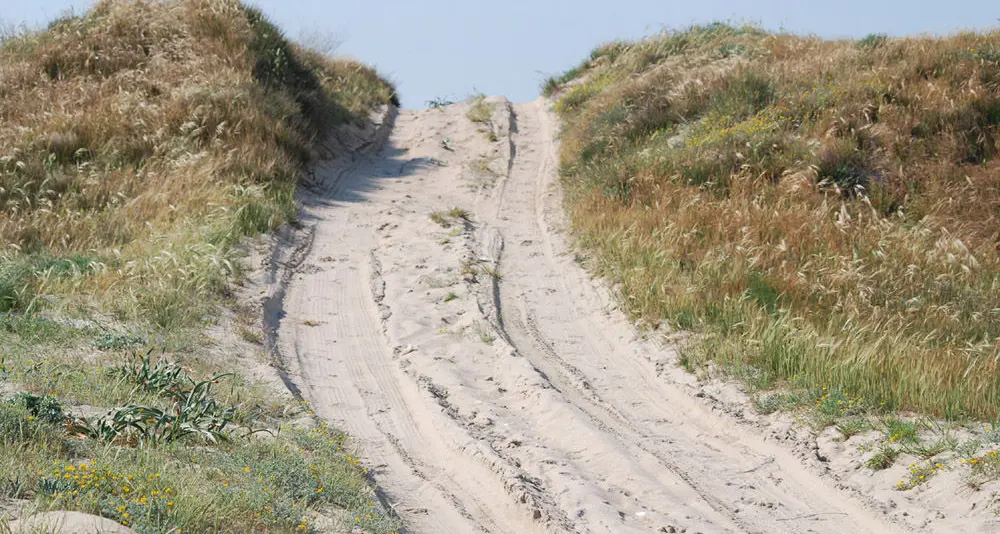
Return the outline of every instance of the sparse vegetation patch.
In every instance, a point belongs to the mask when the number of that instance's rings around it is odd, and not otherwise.
[[[486,102],[486,96],[482,94],[477,94],[471,98],[471,107],[467,113],[467,117],[471,122],[489,125],[493,112],[493,106]]]
[[[434,211],[429,216],[432,221],[444,228],[450,228],[456,224],[468,224],[471,220],[471,213],[466,210],[455,207],[447,211]]]

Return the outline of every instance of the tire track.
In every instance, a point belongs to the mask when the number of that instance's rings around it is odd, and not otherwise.
[[[565,256],[565,239],[551,228],[559,225],[553,124],[542,103],[512,106],[503,99],[490,99],[497,104],[490,124],[498,142],[489,142],[466,117],[463,105],[402,114],[385,152],[321,169],[324,179],[305,202],[303,218],[315,227],[314,237],[289,282],[277,345],[295,368],[289,374],[319,415],[350,431],[376,468],[378,481],[413,533],[692,532],[886,532],[888,527],[780,451],[735,427],[656,374],[657,366],[669,361],[669,351],[639,340],[621,315],[607,312],[585,272]],[[507,172],[488,190],[465,171],[486,154],[500,155]]]
[[[657,463],[683,481],[702,501],[731,522],[730,526],[716,525],[745,532],[798,531],[812,530],[815,526],[795,523],[831,515],[842,515],[877,532],[882,525],[867,513],[827,512],[812,507],[823,504],[832,491],[823,491],[820,500],[804,501],[757,475],[755,471],[773,463],[773,456],[765,457],[743,446],[744,436],[730,454],[743,456],[759,465],[753,469],[716,472],[674,461],[698,446],[687,440],[662,440],[643,430],[624,410],[651,404],[648,394],[664,389],[662,384],[651,385],[642,368],[628,362],[632,355],[622,353],[601,336],[605,325],[595,323],[593,310],[582,309],[567,281],[575,278],[567,274],[555,257],[552,235],[545,220],[546,187],[552,176],[553,149],[544,139],[552,136],[546,112],[536,107],[521,106],[521,140],[536,143],[544,152],[540,159],[514,168],[509,185],[501,194],[518,194],[514,199],[497,199],[497,221],[532,221],[532,226],[511,224],[504,231],[516,233],[507,237],[527,244],[527,249],[541,249],[549,272],[540,274],[534,252],[517,256],[517,250],[505,256],[503,266],[513,282],[500,281],[497,310],[508,310],[516,306],[520,313],[517,321],[510,318],[497,325],[505,330],[502,335],[574,406],[591,418],[596,429],[617,438],[626,450],[654,458]],[[587,319],[585,328],[576,329],[558,346],[542,332],[526,294],[550,293],[561,298],[538,298],[535,305],[571,309],[573,316]],[[614,388],[594,386],[593,364],[588,372],[581,369],[580,362],[601,363],[611,364],[630,363],[627,367],[618,366],[618,370],[630,380]],[[797,465],[782,471],[798,472],[791,478],[817,483]],[[725,492],[721,487],[741,478],[745,489]],[[765,503],[766,513],[747,512],[747,503]],[[676,410],[661,410],[665,420],[679,419]],[[593,357],[592,351],[606,349],[612,358]],[[613,403],[603,396],[602,391],[615,394],[619,399]],[[585,358],[570,363],[561,353]],[[621,394],[631,387],[646,394]],[[842,498],[836,504],[858,507]],[[533,216],[525,218],[526,204]],[[721,453],[726,444],[715,443]],[[552,286],[550,279],[558,280],[557,288]],[[564,331],[568,325],[564,323],[558,326]],[[526,118],[533,110],[534,119]],[[803,509],[814,513],[797,513]],[[664,398],[677,398],[667,393]],[[706,457],[719,456],[710,452]]]
[[[419,176],[425,172],[424,158],[412,157],[400,163],[376,154],[373,158],[365,155],[340,164],[336,161],[319,170],[321,177],[303,199],[303,219],[309,221],[309,246],[296,249],[294,262],[287,262],[286,291],[274,303],[284,311],[273,315],[280,325],[274,338],[276,352],[295,368],[288,375],[319,416],[347,430],[365,449],[368,460],[376,466],[378,479],[395,508],[413,530],[423,532],[528,532],[534,528],[523,528],[553,515],[544,507],[544,491],[532,490],[534,478],[512,469],[509,462],[468,434],[452,417],[433,408],[439,405],[433,386],[400,365],[399,351],[387,340],[385,323],[391,312],[384,302],[385,286],[377,256],[373,253],[378,241],[373,224],[386,204],[376,201],[381,188],[372,183],[373,176],[395,178]],[[518,504],[507,499],[511,494],[530,510],[527,522],[510,516],[509,509]],[[410,148],[397,137],[391,149],[404,153]]]

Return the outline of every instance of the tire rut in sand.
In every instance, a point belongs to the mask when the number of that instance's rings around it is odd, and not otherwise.
[[[692,477],[651,447],[643,445],[646,438],[614,407],[603,401],[582,371],[563,359],[539,331],[525,302],[518,291],[500,277],[491,277],[493,298],[499,335],[509,343],[519,356],[525,357],[534,370],[571,404],[588,418],[596,429],[620,442],[624,452],[650,455],[665,469],[677,476],[706,503],[714,510],[727,518],[730,524],[715,526],[749,532],[753,528],[738,516],[724,503],[702,488]],[[516,200],[512,203],[505,202],[506,187],[495,198],[497,220],[523,220],[522,204]],[[534,216],[542,192],[543,174],[550,169],[546,158],[538,167],[531,212]],[[490,256],[498,268],[506,266],[499,252],[503,247],[489,246]],[[499,230],[493,229],[490,241],[504,243],[504,236]],[[511,164],[512,174],[515,165],[513,160]],[[504,208],[514,206],[510,211]]]
[[[408,182],[423,180],[428,171],[448,172],[447,165],[428,165],[441,158],[411,154],[423,135],[413,135],[407,141],[393,140],[382,155],[342,164],[334,162],[320,172],[321,178],[303,200],[303,219],[315,224],[315,243],[302,262],[310,268],[293,269],[280,320],[279,350],[293,370],[295,385],[311,403],[316,413],[350,432],[366,450],[368,460],[377,466],[378,480],[412,530],[424,532],[541,532],[560,510],[545,501],[547,494],[538,481],[467,430],[461,416],[447,404],[447,390],[406,364],[405,348],[389,339],[388,327],[393,311],[386,299],[387,288],[378,254],[379,238],[373,221],[394,211],[402,213],[412,194],[400,194]],[[518,506],[526,512],[510,514]]]
[[[591,418],[596,428],[619,439],[624,449],[651,456],[664,469],[674,474],[705,503],[731,523],[729,527],[716,523],[715,528],[734,528],[740,531],[796,531],[816,529],[816,520],[833,516],[855,516],[848,520],[878,531],[883,525],[867,513],[827,512],[818,507],[827,506],[823,499],[799,500],[792,489],[781,490],[773,472],[766,477],[747,476],[773,463],[774,456],[762,458],[738,441],[728,454],[737,456],[746,455],[758,467],[740,470],[726,466],[722,471],[707,469],[699,465],[675,461],[700,448],[708,452],[705,461],[724,451],[723,447],[715,448],[687,439],[677,442],[650,434],[637,425],[625,410],[635,411],[642,399],[619,394],[616,402],[608,402],[591,383],[593,367],[590,375],[562,357],[560,349],[584,362],[602,360],[567,348],[591,347],[587,351],[598,350],[609,343],[594,343],[594,332],[601,333],[601,327],[592,322],[578,331],[578,344],[564,343],[558,348],[540,330],[524,295],[548,292],[564,298],[536,299],[546,306],[584,317],[593,316],[581,309],[575,299],[566,297],[574,292],[567,285],[565,268],[557,268],[553,252],[552,236],[547,227],[543,204],[546,198],[547,178],[551,179],[552,152],[548,151],[539,162],[533,162],[535,176],[520,176],[527,170],[516,167],[504,194],[518,194],[515,198],[498,200],[498,221],[511,221],[504,229],[508,240],[518,241],[543,250],[518,257],[515,249],[505,256],[502,266],[513,283],[498,281],[500,297],[496,307],[503,310],[520,309],[520,316],[515,321],[508,312],[504,335],[574,406]],[[546,129],[544,110],[535,121],[522,119],[520,136]],[[538,273],[538,255],[544,256],[550,268],[550,273]],[[663,413],[670,419],[682,419],[675,409]],[[737,491],[724,489],[741,479],[743,483]],[[542,281],[540,285],[517,285],[524,280]],[[553,288],[547,281],[551,278],[559,279],[559,287]],[[838,505],[858,506],[841,498],[836,500]],[[828,496],[837,491],[826,487],[820,494]],[[534,219],[534,227],[516,223]],[[518,268],[535,273],[519,276]],[[533,187],[526,187],[525,178],[534,180]],[[604,358],[609,365],[620,363],[611,358]],[[801,471],[801,466],[791,465],[789,471]],[[793,478],[813,478],[797,473]],[[531,217],[527,217],[525,206],[530,206]],[[562,321],[561,329],[574,321]],[[530,107],[522,106],[522,110],[531,113]],[[626,382],[624,389],[635,386]],[[542,126],[528,125],[540,121]],[[821,530],[834,530],[828,525]]]
[[[404,365],[403,370],[443,411],[451,420],[463,428],[472,439],[462,447],[462,453],[472,458],[476,458],[490,469],[501,481],[507,494],[513,496],[514,500],[528,510],[531,519],[542,525],[552,527],[559,525],[558,530],[569,530],[571,523],[548,497],[541,481],[517,467],[517,461],[490,444],[493,440],[479,429],[476,424],[461,415],[460,411],[448,401],[449,395],[447,389],[435,383],[431,377],[417,373],[408,365]],[[388,320],[392,314],[388,306],[381,304],[385,294],[385,284],[380,272],[381,264],[374,249],[371,256],[373,297],[383,311],[381,315],[385,331],[388,336]],[[398,357],[405,356],[408,350],[396,344],[394,351]],[[502,249],[501,243],[496,250]]]
[[[403,113],[385,150],[376,157],[328,167],[305,205],[304,219],[315,222],[315,242],[289,285],[278,343],[295,368],[290,374],[320,415],[353,433],[376,470],[376,477],[412,532],[438,533],[619,532],[697,531],[726,532],[886,531],[881,522],[804,469],[687,396],[686,390],[657,376],[656,368],[672,361],[669,351],[639,339],[620,313],[608,313],[586,273],[563,255],[569,250],[564,237],[550,228],[559,226],[552,119],[541,103],[513,106],[497,98],[490,129],[504,134],[493,144],[465,118],[462,106]],[[483,154],[505,158],[506,173],[490,187],[480,186],[463,171]],[[439,215],[470,206],[474,211],[455,226]],[[427,217],[436,211],[442,226]]]

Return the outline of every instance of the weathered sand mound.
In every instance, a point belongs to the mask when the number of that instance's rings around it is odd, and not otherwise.
[[[9,526],[11,534],[134,534],[133,530],[120,524],[105,518],[78,512],[54,511],[34,515],[22,520],[12,522]]]

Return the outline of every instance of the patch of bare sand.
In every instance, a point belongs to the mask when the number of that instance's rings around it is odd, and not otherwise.
[[[52,511],[33,515],[24,519],[11,522],[8,527],[10,534],[134,534],[133,530],[120,524],[105,518],[78,512]]]
[[[988,514],[892,491],[880,478],[855,468],[852,477],[833,473],[854,460],[780,417],[763,418],[747,412],[748,400],[733,383],[701,383],[677,367],[674,348],[641,336],[616,307],[606,286],[591,279],[575,259],[567,238],[558,181],[554,118],[544,101],[513,106],[501,98],[490,98],[494,111],[488,131],[464,117],[469,104],[400,113],[391,136],[380,151],[332,161],[318,169],[303,197],[302,228],[278,250],[265,304],[275,349],[289,384],[311,402],[318,414],[348,431],[362,446],[387,499],[414,532],[803,532],[986,531],[994,524]]]

